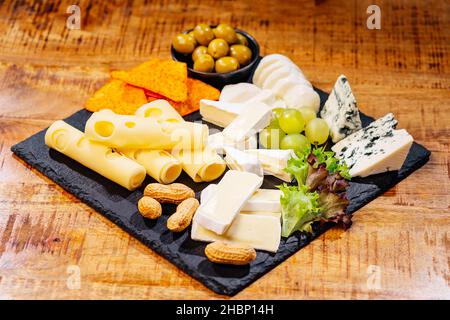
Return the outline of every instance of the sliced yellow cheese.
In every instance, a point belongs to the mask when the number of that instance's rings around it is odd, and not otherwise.
[[[133,190],[140,186],[145,178],[146,174],[145,168],[132,160],[114,151],[110,148],[102,144],[88,140],[82,132],[61,120],[53,123],[47,130],[45,136],[45,142],[47,146],[60,152],[110,180],[124,187],[129,190]]]
[[[191,238],[194,240],[207,242],[222,241],[229,243],[240,244],[244,244],[257,249],[272,252],[276,252],[279,246],[281,237],[281,222],[279,216],[265,212],[260,214],[255,213],[249,214],[237,214],[229,228],[221,235],[205,228],[198,223],[195,215],[192,225]]]
[[[181,173],[182,169],[181,163],[167,151],[163,150],[139,149],[121,149],[120,152],[131,159],[142,165],[146,170],[148,175],[149,175],[160,183],[167,184],[171,183],[177,179]]]
[[[184,120],[180,114],[173,108],[167,100],[162,99],[158,99],[144,105],[139,108],[135,113],[136,116],[154,119],[154,120],[172,122],[184,122]]]
[[[207,182],[212,181],[220,177],[226,169],[226,163],[214,150],[206,146],[203,150],[175,149],[172,150],[172,155],[181,162],[183,170],[192,178],[194,182]]]
[[[208,136],[208,126],[190,122],[176,122],[158,121],[154,119],[133,115],[119,115],[108,109],[105,109],[98,112],[93,113],[86,123],[85,130],[86,137],[92,140],[100,142],[110,147],[119,148],[169,149],[176,148],[198,149],[202,149],[206,143]]]

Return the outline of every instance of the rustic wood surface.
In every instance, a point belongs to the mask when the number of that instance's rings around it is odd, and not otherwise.
[[[133,66],[153,56],[169,57],[169,43],[173,35],[200,22],[227,22],[251,33],[259,40],[263,54],[276,52],[286,54],[299,64],[313,84],[329,91],[340,73],[347,74],[363,112],[378,117],[392,111],[400,122],[399,127],[407,129],[417,141],[432,151],[431,159],[424,167],[355,214],[353,227],[347,233],[335,227],[236,296],[240,299],[395,298],[450,298],[449,282],[450,170],[449,156],[450,118],[450,5],[448,1],[373,1],[369,0],[263,1],[218,2],[211,0],[175,1],[79,1],[82,17],[81,31],[66,29],[66,10],[72,1],[0,1],[0,299],[73,299],[82,298],[105,299],[194,299],[227,298],[215,294],[46,178],[12,155],[9,147],[53,123],[77,111],[94,91],[106,81],[110,70]],[[381,6],[381,30],[366,29],[367,7],[374,2]],[[81,287],[73,283],[79,266]]]

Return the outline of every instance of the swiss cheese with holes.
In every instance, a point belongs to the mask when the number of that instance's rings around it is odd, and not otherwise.
[[[105,109],[98,112],[93,113],[86,123],[85,128],[86,137],[91,140],[100,142],[107,146],[115,148],[138,148],[161,149],[183,148],[188,149],[201,149],[205,146],[209,131],[206,125],[189,122],[176,122],[160,121],[150,118],[142,117],[134,115],[119,115],[108,109]]]
[[[146,174],[145,168],[139,164],[102,144],[88,140],[82,132],[63,121],[60,120],[53,123],[47,130],[45,136],[45,142],[47,146],[60,152],[110,180],[124,187],[129,190],[133,190],[140,186],[145,178]]]

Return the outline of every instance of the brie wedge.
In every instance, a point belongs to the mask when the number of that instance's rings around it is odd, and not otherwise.
[[[246,105],[241,103],[233,103],[221,101],[216,101],[212,100],[202,99],[200,102],[200,113],[204,121],[211,123],[220,127],[225,127],[229,125],[238,115],[246,109]]]
[[[263,176],[263,170],[261,164],[256,155],[249,154],[242,151],[229,146],[225,146],[225,151],[226,155],[225,157],[225,161],[230,169],[239,171],[243,171],[253,173],[259,176]]]
[[[221,236],[205,228],[197,222],[197,215],[193,218],[191,233],[191,238],[194,240],[207,242],[222,241],[229,243],[240,244],[244,244],[259,250],[263,250],[271,252],[277,252],[281,238],[281,225],[280,218],[266,213],[261,214],[237,214],[236,217],[230,227]]]
[[[266,212],[281,213],[281,206],[280,201],[281,191],[278,189],[258,189],[247,201],[243,206],[240,213],[252,213],[257,212],[258,214],[262,212]],[[200,202],[202,203],[206,201],[215,193],[217,192],[217,184],[210,184],[204,189],[202,191],[200,195]]]
[[[222,132],[218,132],[213,134],[209,135],[207,142],[209,147],[215,150],[218,154],[223,155],[225,154],[225,149],[224,151],[225,146],[229,146],[239,150],[253,149],[257,149],[257,139],[256,134],[251,136],[247,138],[243,141],[236,142],[225,139]]]
[[[268,175],[272,175],[284,181],[288,182],[292,181],[292,176],[283,170],[287,167],[287,162],[291,157],[295,157],[295,153],[290,149],[286,150],[278,149],[248,149],[250,150],[245,150],[245,152],[256,155],[261,163],[263,168],[264,174]]]
[[[217,186],[217,192],[205,202],[201,204],[197,210],[195,217],[197,222],[205,228],[213,231],[218,234],[222,234],[227,230],[242,207],[245,203],[262,184],[263,178],[252,173],[233,170],[229,170],[225,174]]]
[[[228,140],[236,142],[243,141],[247,138],[257,133],[263,129],[268,126],[272,118],[272,112],[271,108],[267,105],[263,103],[254,103],[246,106],[245,110],[241,112],[237,118],[232,122],[223,130],[223,134],[227,142]]]

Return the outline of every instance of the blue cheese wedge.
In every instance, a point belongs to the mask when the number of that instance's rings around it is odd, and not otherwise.
[[[349,168],[349,172],[352,177],[358,176],[363,177],[388,171],[400,170],[408,154],[410,148],[413,142],[412,136],[405,130],[395,130],[397,123],[392,114],[387,115],[375,121],[367,127],[349,136],[331,148],[335,153],[337,158],[346,163]]]
[[[330,129],[330,135],[334,144],[353,133],[361,129],[362,126],[356,101],[347,79],[343,74],[337,80],[333,89],[321,112],[321,116],[327,123]]]

